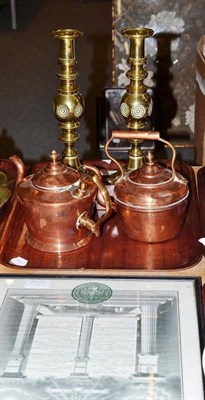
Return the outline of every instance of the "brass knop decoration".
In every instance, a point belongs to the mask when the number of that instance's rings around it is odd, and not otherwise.
[[[145,39],[151,37],[154,33],[153,29],[145,28],[130,28],[122,30],[122,35],[130,39],[130,52],[128,60],[128,64],[130,64],[130,68],[126,74],[130,82],[128,86],[126,86],[126,91],[121,100],[120,111],[125,120],[126,127],[130,130],[143,130],[147,128],[148,118],[152,112],[152,98],[147,91],[148,87],[143,83],[148,74],[144,67],[146,63],[146,59],[144,55],[144,43]],[[131,144],[131,148],[129,152],[129,158],[127,168],[129,170],[137,169],[143,164],[143,155],[140,146],[142,140],[130,140]]]
[[[59,138],[64,142],[65,146],[63,153],[63,162],[78,170],[81,166],[79,159],[77,150],[75,149],[75,145],[79,138],[79,136],[76,131],[80,124],[79,120],[83,113],[84,109],[84,101],[77,85],[76,86],[76,81],[78,74],[75,69],[77,62],[75,56],[75,39],[82,36],[84,34],[77,30],[69,29],[55,30],[53,34],[55,38],[59,39],[59,58],[60,70],[57,75],[61,81],[61,85],[54,99],[54,110],[55,116],[59,123],[59,125],[62,130],[62,133]]]

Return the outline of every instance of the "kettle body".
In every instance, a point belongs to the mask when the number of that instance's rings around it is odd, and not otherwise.
[[[101,220],[96,222],[92,220],[97,193],[102,184],[97,176],[92,177],[84,172],[79,172],[57,161],[55,152],[52,153],[52,161],[44,168],[24,178],[17,186],[17,196],[22,206],[25,217],[27,228],[26,240],[29,245],[41,251],[52,252],[61,252],[72,251],[82,247],[89,243],[94,235],[99,236]],[[111,207],[108,196],[105,195],[106,199],[106,217],[104,214],[103,221],[111,212]]]

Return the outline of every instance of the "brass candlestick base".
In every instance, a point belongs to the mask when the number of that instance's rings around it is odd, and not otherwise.
[[[130,79],[130,83],[126,88],[126,93],[123,95],[120,108],[122,116],[124,117],[127,128],[131,130],[144,130],[147,126],[148,118],[151,114],[152,110],[152,98],[147,92],[147,87],[143,82],[148,74],[144,69],[144,65],[146,64],[146,59],[144,56],[144,39],[150,37],[154,34],[153,30],[146,28],[133,28],[131,29],[125,29],[120,33],[130,39],[130,53],[128,61],[131,67],[126,75]],[[126,169],[131,170],[139,168],[143,162],[143,156],[140,145],[143,141],[134,139],[130,140],[131,148],[128,154],[129,157]]]
[[[60,140],[64,141],[65,149],[63,152],[63,162],[78,170],[81,166],[75,145],[79,138],[79,136],[76,131],[80,124],[79,120],[84,110],[84,101],[76,85],[75,81],[79,74],[75,70],[76,61],[75,54],[75,39],[83,35],[83,33],[79,31],[70,29],[65,29],[63,30],[58,30],[53,32],[54,37],[59,38],[59,63],[61,67],[60,72],[57,74],[61,82],[61,85],[54,99],[54,108],[55,116],[59,123],[59,125],[63,132],[60,136]]]

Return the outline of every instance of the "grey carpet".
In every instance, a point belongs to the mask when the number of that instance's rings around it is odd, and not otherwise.
[[[102,95],[103,88],[111,85],[111,0],[105,0],[16,0],[18,30],[11,31],[11,21],[9,4],[0,9],[0,158],[6,158],[13,153],[20,155],[27,162],[34,162],[47,159],[50,151],[55,148],[61,155],[64,148],[63,143],[58,139],[61,131],[54,116],[52,102],[59,85],[59,81],[56,75],[59,69],[58,63],[58,41],[52,37],[52,30],[66,28],[75,28],[84,32],[84,36],[76,40],[77,69],[79,73],[78,83],[86,104],[86,110],[81,120],[81,124],[77,131],[81,135],[77,146],[80,158],[85,159],[94,159],[99,157],[98,148],[98,139],[96,109],[96,99]]]

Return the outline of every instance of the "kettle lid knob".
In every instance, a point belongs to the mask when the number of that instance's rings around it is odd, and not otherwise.
[[[153,165],[155,163],[154,160],[154,155],[152,150],[150,150],[146,153],[145,157],[146,161],[146,164],[151,165]]]
[[[55,150],[52,150],[52,151],[49,155],[53,164],[56,164],[57,163],[57,159],[59,155]]]

